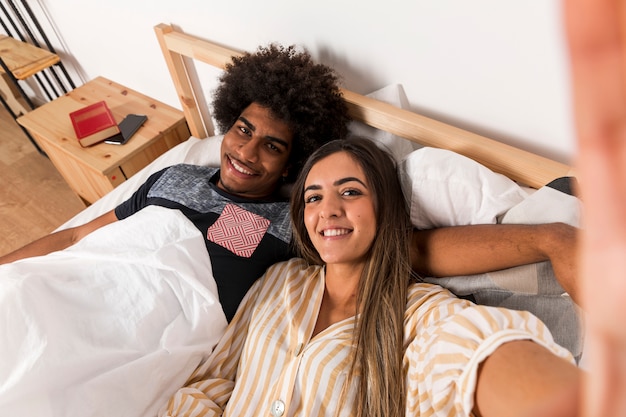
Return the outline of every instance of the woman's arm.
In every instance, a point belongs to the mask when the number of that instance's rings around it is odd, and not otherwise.
[[[411,258],[413,269],[420,274],[437,277],[478,274],[541,261],[551,261],[556,276],[560,283],[576,302],[579,296],[576,284],[576,245],[578,229],[563,223],[551,223],[538,225],[483,225],[461,226],[419,231],[413,233]]]
[[[44,255],[49,253],[67,248],[80,240],[88,234],[106,225],[114,222],[118,220],[113,209],[87,223],[76,227],[67,229],[52,233],[0,258],[0,264],[9,263],[18,260],[31,257]]]
[[[456,410],[457,414],[469,415],[470,411],[479,412],[482,417],[499,416],[554,416],[550,414],[534,414],[530,411],[542,410],[551,406],[548,402],[561,394],[571,402],[580,381],[581,373],[575,365],[570,352],[556,343],[545,326],[537,317],[526,311],[519,311],[474,304],[466,300],[456,298],[443,288],[427,284],[416,284],[410,288],[405,323],[405,341],[407,345],[404,362],[407,367],[407,406],[411,412],[417,408],[422,414],[447,415],[450,409]],[[524,411],[528,414],[512,414]],[[577,406],[574,396],[573,407]]]
[[[571,417],[580,415],[579,398],[579,389],[582,372],[572,364],[558,357],[539,344],[526,340],[521,340],[503,344],[490,355],[479,367],[474,410],[479,417]]]

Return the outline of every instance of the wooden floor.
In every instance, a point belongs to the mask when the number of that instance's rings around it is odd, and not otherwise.
[[[0,256],[5,254],[51,232],[85,207],[83,203],[71,190],[49,160],[38,152],[4,107],[0,105]]]

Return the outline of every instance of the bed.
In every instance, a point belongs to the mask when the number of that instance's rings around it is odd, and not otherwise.
[[[211,263],[199,233],[181,214],[156,207],[96,231],[67,250],[0,267],[0,304],[3,327],[0,345],[0,409],[3,415],[69,416],[102,415],[139,416],[155,415],[158,408],[185,380],[202,358],[211,350],[226,325],[211,275]],[[350,132],[376,141],[390,150],[398,162],[399,173],[411,205],[411,218],[415,226],[425,228],[453,225],[489,223],[537,223],[561,221],[578,226],[581,202],[570,191],[572,171],[569,166],[411,112],[405,106],[400,85],[392,85],[367,95],[342,90],[353,120]],[[166,153],[60,228],[82,224],[124,201],[153,171],[181,162],[218,166],[221,136],[214,134],[208,105],[194,62],[201,62],[219,68],[240,52],[183,32],[161,23],[154,29],[192,135],[189,139]],[[568,348],[578,360],[582,357],[584,340],[580,312],[555,280],[548,262],[470,277],[456,277],[434,281],[481,303],[530,310],[544,320],[559,343]]]

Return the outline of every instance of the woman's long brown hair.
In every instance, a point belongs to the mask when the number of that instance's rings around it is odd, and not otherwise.
[[[294,229],[294,243],[299,254],[310,263],[323,265],[323,261],[315,249],[307,233],[304,223],[304,184],[310,170],[321,159],[338,152],[346,152],[362,167],[374,196],[377,227],[377,234],[370,250],[369,257],[360,279],[357,296],[357,302],[359,314],[354,334],[356,347],[353,364],[348,379],[352,382],[356,372],[360,374],[356,408],[358,417],[399,417],[405,414],[405,394],[404,374],[402,370],[403,344],[403,324],[408,285],[411,279],[411,270],[409,262],[409,248],[411,225],[407,206],[397,174],[395,163],[388,153],[380,149],[371,140],[360,138],[331,141],[316,151],[305,164],[293,188],[291,204],[291,216]]]

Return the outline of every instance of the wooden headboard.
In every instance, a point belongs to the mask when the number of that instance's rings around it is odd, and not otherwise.
[[[475,160],[495,171],[501,173],[522,184],[538,188],[557,178],[573,174],[570,166],[552,160],[497,141],[368,97],[343,88],[343,95],[348,105],[351,118],[415,142],[421,145],[451,150]],[[241,52],[221,46],[215,43],[183,33],[166,24],[159,24],[154,28],[192,134],[200,139],[213,135],[212,127],[203,121],[209,120],[203,94],[194,81],[194,59],[222,69],[230,61],[232,56],[240,56]]]

